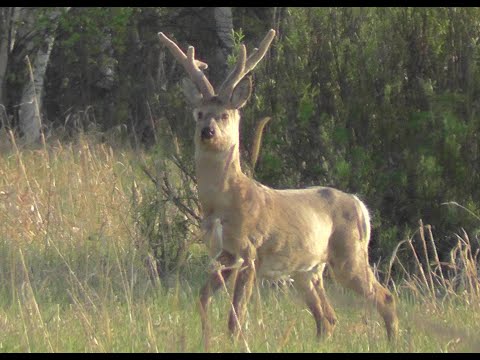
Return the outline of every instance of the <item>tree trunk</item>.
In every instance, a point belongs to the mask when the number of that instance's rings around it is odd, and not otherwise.
[[[196,55],[198,59],[208,64],[207,76],[214,87],[218,87],[223,81],[228,68],[226,61],[229,54],[231,54],[233,49],[233,41],[231,37],[233,27],[232,12],[232,8],[228,7],[196,7],[194,8],[181,8],[174,16],[176,28],[167,29],[178,35],[178,28],[185,28],[185,33],[181,35],[185,42],[182,46],[189,45],[193,45],[196,51]]]
[[[13,16],[15,8],[5,7],[0,8],[0,104],[5,106],[5,79],[6,71],[8,63],[10,48],[10,43],[12,24]]]
[[[46,70],[48,65],[51,52],[55,39],[55,31],[58,24],[59,18],[62,13],[62,8],[54,8],[49,15],[49,19],[52,25],[50,33],[45,36],[40,43],[32,61],[31,66],[27,63],[30,76],[29,81],[26,82],[23,88],[19,110],[19,126],[24,135],[24,139],[26,143],[32,143],[36,141],[40,138],[41,130],[41,121],[42,97],[44,90],[44,83]],[[26,48],[29,49],[29,44],[26,44]],[[67,11],[71,8],[66,8]]]
[[[220,77],[225,76],[228,70],[227,61],[228,56],[231,54],[234,46],[232,35],[233,31],[232,8],[230,7],[214,7],[214,16],[216,27],[216,32],[219,39],[219,43],[216,49],[216,56],[218,64],[224,64],[223,68],[216,70],[221,73]]]

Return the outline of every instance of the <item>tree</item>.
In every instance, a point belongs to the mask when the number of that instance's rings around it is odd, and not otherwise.
[[[35,142],[40,138],[41,128],[42,101],[44,93],[44,86],[46,70],[49,63],[50,56],[55,40],[55,32],[58,26],[60,16],[71,8],[52,8],[46,12],[33,8],[21,8],[25,19],[29,19],[25,23],[29,25],[21,29],[24,34],[27,31],[34,33],[38,32],[40,36],[32,37],[32,43],[28,42],[23,44],[27,49],[31,49],[28,55],[28,69],[31,79],[24,84],[18,113],[19,117],[19,126],[24,135],[24,139],[27,144]],[[48,21],[48,26],[43,31],[42,27],[36,28],[41,21]]]
[[[44,91],[44,81],[46,71],[55,39],[55,33],[60,17],[71,8],[46,8],[17,7],[13,8],[0,8],[0,102],[11,114],[15,108],[17,115],[17,122],[26,142],[31,143],[39,139],[40,135],[42,103]]]
[[[5,99],[6,81],[6,75],[9,59],[10,52],[14,42],[15,36],[15,20],[18,15],[17,8],[11,7],[1,7],[0,10],[0,105],[3,106],[3,110],[5,110],[6,98]],[[2,111],[0,116],[3,117],[6,111]],[[8,123],[8,119],[4,119],[4,124]]]

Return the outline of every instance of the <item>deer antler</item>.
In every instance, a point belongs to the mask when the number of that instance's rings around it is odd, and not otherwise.
[[[206,69],[209,66],[205,63],[195,59],[195,51],[193,46],[188,46],[187,55],[171,40],[160,31],[158,35],[161,41],[167,46],[174,57],[180,62],[187,72],[192,80],[199,90],[205,99],[209,99],[215,95],[214,89],[205,75],[202,70]]]
[[[241,45],[238,61],[235,67],[222,84],[218,93],[220,98],[225,102],[229,100],[235,87],[246,74],[255,68],[255,67],[265,55],[276,33],[272,28],[267,34],[260,44],[259,48],[254,50],[246,61],[246,49],[244,44]]]

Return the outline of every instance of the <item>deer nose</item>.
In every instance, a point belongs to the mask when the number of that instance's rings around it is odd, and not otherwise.
[[[204,139],[210,139],[215,135],[215,131],[213,127],[208,126],[208,127],[203,128],[201,132],[201,138]]]

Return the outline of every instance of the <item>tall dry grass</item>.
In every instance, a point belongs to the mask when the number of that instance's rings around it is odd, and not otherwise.
[[[476,244],[471,241],[467,232],[462,228],[460,234],[455,234],[457,242],[450,251],[448,259],[440,261],[431,225],[424,225],[421,219],[418,228],[414,235],[409,238],[399,242],[394,251],[390,260],[386,279],[387,283],[391,282],[398,296],[405,290],[412,293],[414,297],[427,301],[435,308],[441,307],[444,302],[455,301],[471,306],[476,310],[480,305],[480,266],[478,256],[480,252],[479,239],[475,239]],[[415,271],[408,271],[398,255],[403,248],[407,254],[402,257],[411,259],[415,266]],[[401,280],[398,284],[391,279],[391,271],[394,264],[398,265]],[[415,236],[419,241],[421,250],[416,249],[413,243]]]

